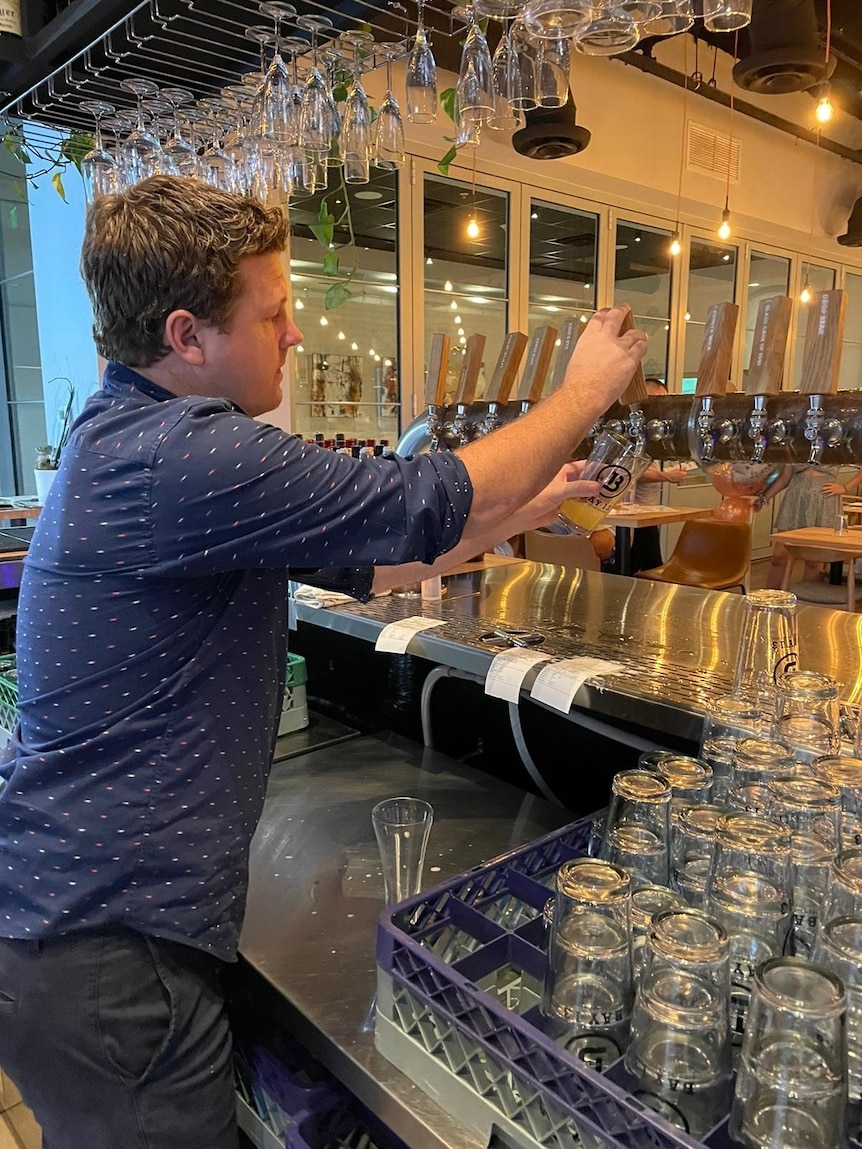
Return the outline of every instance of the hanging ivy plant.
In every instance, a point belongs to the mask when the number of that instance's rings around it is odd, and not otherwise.
[[[63,177],[68,168],[73,167],[80,173],[82,160],[93,147],[93,138],[89,133],[74,131],[63,137],[54,146],[40,147],[25,138],[23,125],[3,120],[0,124],[2,143],[6,150],[20,162],[24,169],[24,179],[37,189],[39,179],[49,175],[53,187],[66,203],[66,197]]]
[[[444,90],[440,93],[439,102],[445,113],[457,128],[458,116],[456,102],[456,89],[452,87]],[[444,176],[448,176],[451,163],[456,159],[459,147],[454,137],[443,136],[445,140],[451,144],[449,149],[437,164],[437,168]]]

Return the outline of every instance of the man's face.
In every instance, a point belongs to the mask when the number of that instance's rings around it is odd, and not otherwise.
[[[239,265],[240,292],[222,332],[212,328],[208,329],[206,370],[214,381],[215,389],[209,392],[230,399],[248,415],[255,416],[275,409],[282,400],[282,370],[288,349],[301,343],[302,335],[286,312],[287,288],[278,253],[245,258]]]

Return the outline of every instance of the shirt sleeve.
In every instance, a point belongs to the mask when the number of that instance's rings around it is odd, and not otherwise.
[[[150,467],[150,517],[155,558],[167,575],[258,567],[355,568],[418,561],[429,563],[452,548],[460,539],[472,500],[472,487],[464,464],[454,452],[437,452],[410,458],[395,456],[359,459],[331,452],[225,407],[197,400],[186,408],[185,416],[164,431]]]

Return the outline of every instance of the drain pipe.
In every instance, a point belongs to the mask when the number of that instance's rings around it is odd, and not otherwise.
[[[619,729],[610,724],[579,711],[565,714],[536,699],[531,699],[535,704],[552,713],[586,729],[636,750],[640,752],[665,749],[663,745]],[[430,703],[434,687],[442,678],[456,678],[482,685],[485,681],[484,676],[444,666],[434,666],[426,677],[421,690],[420,703],[421,726],[424,746],[433,750],[433,738]],[[518,703],[509,702],[508,706],[511,730],[521,761],[529,776],[541,794],[549,801],[559,806],[565,805],[548,785],[534,761],[525,740]]]

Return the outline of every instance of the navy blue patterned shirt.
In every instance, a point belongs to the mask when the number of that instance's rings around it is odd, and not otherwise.
[[[431,560],[459,539],[473,496],[465,468],[454,454],[357,460],[320,449],[245,415],[226,400],[174,396],[113,362],[76,424],[31,543],[20,592],[18,626],[20,726],[3,756],[0,798],[0,935],[28,939],[117,924],[202,948],[228,960],[235,956],[245,903],[249,843],[260,815],[282,700],[286,653],[288,567],[325,568]]]

